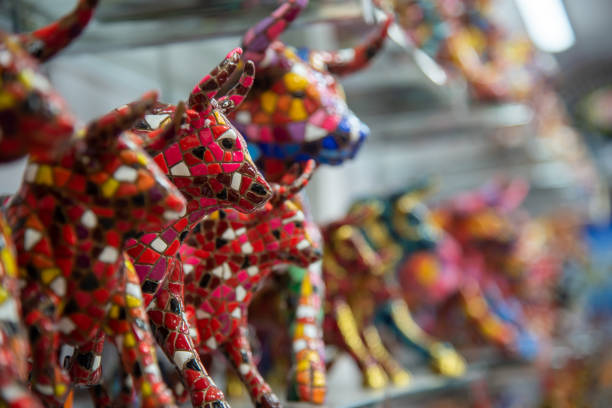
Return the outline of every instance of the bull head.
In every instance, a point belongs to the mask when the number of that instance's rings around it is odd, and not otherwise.
[[[348,108],[342,88],[334,75],[344,75],[363,69],[381,48],[391,20],[387,21],[377,32],[355,48],[329,52],[293,48],[277,40],[282,33],[307,5],[307,0],[287,0],[268,17],[249,30],[243,38],[244,57],[256,63],[258,74],[252,91],[242,106],[229,117],[249,141],[251,153],[269,179],[274,182],[295,162],[303,162],[312,158],[319,163],[338,164],[353,157],[369,133],[368,127]]]
[[[40,63],[46,61],[71,43],[84,29],[92,16],[97,0],[81,0],[73,11],[57,21],[33,32],[16,35],[0,32],[0,161],[9,161],[22,156],[29,152],[45,152],[62,146],[73,134],[75,120],[68,110],[64,101],[39,71],[38,67]]]

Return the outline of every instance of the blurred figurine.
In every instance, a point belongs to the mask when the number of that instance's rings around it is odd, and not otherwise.
[[[383,299],[388,299],[390,295],[383,279],[384,268],[380,259],[355,225],[358,215],[353,215],[325,226],[323,230],[325,242],[323,264],[323,271],[326,287],[325,318],[324,331],[326,344],[334,345],[350,354],[362,372],[364,385],[376,389],[386,386],[390,377],[396,385],[406,385],[410,378],[409,374],[400,367],[383,345],[374,324],[374,319],[377,304]]]
[[[465,370],[465,361],[448,343],[443,343],[424,332],[412,317],[409,309],[402,295],[409,296],[411,291],[392,289],[395,281],[402,283],[402,276],[396,276],[399,267],[408,259],[428,254],[431,262],[445,262],[444,275],[433,277],[427,274],[418,276],[433,285],[427,288],[427,295],[423,297],[432,302],[444,297],[449,288],[453,288],[456,281],[458,271],[453,263],[444,257],[438,257],[434,250],[440,243],[440,233],[431,222],[428,210],[422,200],[432,186],[427,183],[415,185],[401,193],[392,194],[384,199],[372,198],[356,202],[349,213],[362,212],[369,207],[371,215],[361,220],[358,226],[374,249],[384,261],[388,281],[387,288],[393,295],[380,300],[376,306],[377,312],[377,320],[393,331],[400,340],[426,358],[435,371],[448,376],[461,376]]]
[[[75,120],[67,109],[65,103],[39,71],[39,65],[70,44],[82,31],[90,20],[97,2],[82,0],[73,11],[54,23],[33,32],[16,35],[0,32],[0,73],[2,80],[0,84],[0,163],[19,158],[26,154],[60,150],[65,147],[73,134]],[[25,384],[28,374],[26,359],[30,351],[22,319],[16,250],[11,237],[11,230],[0,213],[0,309],[2,313],[0,319],[0,405],[12,408],[26,407],[38,408],[42,405],[30,392]]]
[[[507,100],[524,100],[531,96],[538,83],[538,77],[541,73],[537,65],[535,48],[527,38],[510,38],[500,25],[494,22],[490,12],[491,0],[378,0],[379,5],[396,13],[398,22],[405,31],[410,42],[436,60],[449,72],[457,71],[468,83],[475,99],[488,101]]]
[[[27,165],[22,186],[6,205],[7,219],[14,232],[19,268],[24,280],[22,292],[23,312],[31,343],[33,361],[31,379],[33,389],[49,406],[61,406],[69,390],[69,378],[58,360],[59,341],[75,346],[82,345],[103,331],[109,335],[119,350],[124,368],[134,375],[134,385],[140,393],[144,405],[151,407],[173,406],[172,396],[162,380],[156,361],[153,338],[150,332],[140,290],[134,270],[123,254],[123,243],[141,228],[157,228],[177,218],[185,209],[185,200],[139,146],[136,136],[126,131],[156,100],[156,94],[148,94],[137,103],[124,107],[89,124],[83,134],[76,137],[67,151],[56,155],[51,152],[32,154]],[[101,362],[99,357],[89,352],[79,362],[89,368],[97,368]]]
[[[455,290],[448,291],[446,299],[440,301],[439,314],[435,317],[440,322],[450,322],[446,326],[439,324],[434,325],[448,335],[451,321],[456,323],[460,320],[444,314],[457,310],[459,304],[479,334],[508,352],[526,359],[533,359],[538,351],[538,341],[527,325],[520,304],[512,301],[512,293],[507,291],[509,278],[518,273],[524,266],[518,260],[515,249],[519,227],[509,214],[521,204],[527,194],[527,186],[521,181],[495,182],[476,192],[459,195],[437,209],[433,216],[441,227],[458,246],[460,255],[458,258],[460,274]],[[418,273],[418,265],[409,259],[400,272],[404,277],[405,290],[414,293],[424,293],[426,286],[408,277]],[[430,273],[436,275],[435,266]]]

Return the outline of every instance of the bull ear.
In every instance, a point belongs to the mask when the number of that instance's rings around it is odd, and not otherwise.
[[[270,201],[275,206],[284,201],[289,199],[306,187],[310,180],[317,166],[315,160],[311,159],[304,163],[296,163],[287,174],[284,175],[279,183],[273,183],[273,196]]]
[[[143,116],[147,110],[151,109],[156,102],[158,97],[157,92],[152,91],[143,95],[139,100],[123,106],[89,123],[86,130],[85,138],[89,146],[103,147],[112,145],[123,131],[129,130],[133,126],[135,122]]]
[[[391,15],[388,15],[387,20],[380,26],[376,32],[367,37],[365,41],[353,48],[349,48],[336,51],[311,51],[311,58],[316,59],[326,65],[328,70],[333,74],[340,75],[350,74],[365,68],[373,57],[381,50],[387,35],[388,30],[394,19]]]
[[[408,190],[400,194],[391,197],[391,200],[396,208],[402,213],[406,213],[410,211],[414,205],[414,203],[422,201],[436,190],[438,186],[434,180],[427,178],[414,183]]]
[[[162,151],[170,144],[178,140],[181,136],[181,129],[188,121],[188,115],[186,105],[182,100],[175,108],[170,120],[166,120],[165,124],[149,133],[147,133],[147,139],[145,143],[145,148],[149,154],[154,155]]]
[[[18,39],[27,51],[35,58],[42,62],[46,61],[71,43],[85,28],[91,19],[94,11],[98,3],[98,0],[80,0],[78,4],[74,10],[60,19],[44,27],[29,33],[18,34]]]
[[[382,202],[376,198],[365,199],[354,202],[347,214],[342,221],[344,223],[359,226],[363,225],[368,221],[379,218],[378,217],[382,214],[384,210]]]
[[[242,46],[245,51],[245,58],[254,61],[257,66],[264,58],[268,48],[298,16],[303,9],[307,6],[309,0],[286,0],[269,16],[262,20],[253,27],[247,31],[242,40]]]
[[[242,49],[238,48],[233,50],[207,75],[195,86],[189,96],[187,106],[191,109],[206,114],[210,112],[216,103],[212,101],[223,86],[236,70],[239,66]]]

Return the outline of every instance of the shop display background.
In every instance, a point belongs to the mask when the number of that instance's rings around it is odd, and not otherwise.
[[[566,203],[590,210],[597,216],[607,211],[606,202],[585,203],[573,187],[574,182],[570,169],[562,163],[550,159],[534,140],[528,140],[533,129],[531,112],[525,105],[509,104],[492,108],[470,106],[465,86],[462,82],[440,87],[428,81],[399,47],[389,42],[384,52],[368,69],[343,80],[350,107],[371,127],[372,135],[355,160],[338,167],[320,167],[307,189],[316,221],[325,222],[341,216],[356,197],[399,189],[419,177],[432,176],[439,181],[438,190],[432,198],[433,202],[456,192],[479,186],[498,172],[523,177],[531,182],[532,190],[526,205],[535,215],[550,210],[551,204]],[[240,44],[240,36],[222,36],[214,38],[173,44],[98,52],[71,50],[51,62],[46,68],[52,82],[69,103],[71,109],[83,123],[133,99],[150,89],[159,89],[161,101],[172,103],[185,99],[189,91],[228,50]],[[612,45],[606,31],[612,11],[612,3],[606,0],[590,0],[587,8],[583,0],[570,0],[565,2],[578,40],[574,48],[557,56],[563,89],[564,72],[574,72],[590,62],[612,55]],[[343,31],[358,33],[366,26],[351,30],[339,24],[337,29],[325,22],[293,28],[282,37],[290,45],[324,49],[332,49],[357,43],[358,36],[344,35]],[[24,162],[1,166],[0,193],[12,193],[20,183]],[[521,24],[510,0],[504,0],[505,4],[500,13],[511,24]],[[64,0],[45,4],[56,16],[68,10],[74,2]],[[610,154],[608,149],[596,153],[600,155]],[[151,26],[147,30],[159,30],[164,28]],[[360,8],[356,0],[353,7]]]
[[[433,176],[439,180],[437,193],[433,199],[478,186],[499,172],[523,177],[531,181],[533,187],[526,206],[537,214],[547,210],[551,201],[583,204],[582,198],[568,188],[573,182],[571,171],[563,163],[551,162],[530,137],[531,112],[523,105],[508,104],[497,108],[470,106],[465,84],[455,80],[448,86],[438,86],[429,81],[401,48],[389,41],[381,56],[375,59],[370,68],[342,80],[351,107],[371,128],[372,134],[355,160],[338,167],[324,166],[317,172],[307,190],[317,221],[329,221],[341,215],[355,197],[399,189],[419,177]],[[240,36],[214,35],[202,40],[107,51],[100,33],[113,37],[131,30],[144,42],[164,39],[163,30],[168,22],[151,20],[143,22],[136,21],[131,29],[130,22],[106,23],[95,21],[81,41],[47,65],[47,71],[53,83],[66,99],[78,118],[84,122],[135,98],[148,89],[159,89],[162,102],[174,103],[185,98],[187,93],[209,68],[230,49],[240,44]],[[593,60],[612,54],[612,47],[605,36],[606,19],[612,12],[612,4],[604,0],[592,0],[586,8],[577,0],[567,1],[567,9],[577,36],[577,43],[572,49],[557,56],[561,73],[568,72]],[[356,17],[362,12],[359,1],[342,1],[341,10],[351,17],[350,22],[298,24],[282,36],[289,44],[320,49],[335,49],[356,44],[362,33],[372,29]],[[521,22],[512,0],[499,0],[494,11],[510,28],[520,28]],[[23,163],[7,165],[0,184],[0,192],[7,193],[14,191],[20,181]],[[72,7],[72,1],[63,0],[42,5],[46,14],[56,16]],[[118,4],[102,2],[102,17],[105,8]],[[308,8],[316,11],[321,3],[313,2]],[[187,27],[194,22],[185,18]],[[222,20],[218,30],[224,31]]]

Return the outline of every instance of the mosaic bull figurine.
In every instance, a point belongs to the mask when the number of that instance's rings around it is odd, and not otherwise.
[[[353,157],[369,134],[369,129],[347,106],[342,88],[334,75],[346,75],[364,68],[382,47],[391,20],[386,22],[377,33],[355,48],[331,52],[292,48],[277,39],[307,5],[308,0],[287,0],[269,16],[261,21],[247,32],[242,40],[246,58],[255,61],[258,73],[252,92],[240,108],[230,118],[249,141],[252,154],[266,175],[273,182],[279,177],[295,162],[303,162],[311,158],[322,164],[340,164],[345,160]]]
[[[67,109],[65,103],[39,71],[39,64],[46,61],[69,44],[84,29],[91,17],[97,1],[80,1],[76,9],[54,23],[30,33],[14,35],[0,32],[0,162],[6,162],[21,157],[29,152],[34,153],[63,149],[73,134],[75,120]],[[22,320],[16,251],[11,235],[11,230],[0,213],[0,390],[0,405],[12,408],[26,407],[37,408],[42,406],[25,385],[28,374],[26,358],[29,354],[29,346]]]
[[[303,163],[312,158],[318,163],[337,165],[354,157],[369,133],[368,127],[348,108],[342,88],[335,77],[363,69],[382,47],[390,21],[384,24],[377,32],[355,48],[331,52],[294,48],[277,39],[308,4],[308,0],[286,0],[269,16],[247,31],[242,40],[246,58],[255,61],[258,72],[252,91],[241,107],[229,117],[247,139],[252,156],[269,181],[279,181],[294,163]],[[324,395],[314,389],[311,381],[324,375],[325,370],[320,325],[317,318],[294,315],[292,339],[294,344],[308,344],[307,348],[318,353],[319,357],[306,360],[294,354],[295,365],[291,370],[295,375],[290,381],[289,398],[322,404]],[[312,267],[301,274],[303,280],[292,286],[298,290],[292,304],[319,308],[322,304],[322,281],[319,269]],[[305,211],[306,222],[313,236],[320,236],[316,226],[309,221],[312,217]],[[318,330],[304,331],[304,326],[318,325]],[[300,353],[306,356],[315,356],[311,353]],[[302,202],[302,206],[307,210],[307,203]],[[255,310],[252,315],[260,314]]]
[[[198,225],[185,244],[181,246],[181,254],[185,262],[186,276],[185,297],[188,311],[194,314],[199,339],[197,343],[199,352],[204,355],[218,349],[225,355],[246,387],[254,404],[259,407],[280,407],[280,402],[260,374],[254,362],[248,339],[248,307],[254,293],[267,278],[277,264],[290,262],[303,268],[320,259],[321,253],[310,239],[305,229],[303,213],[290,199],[306,185],[315,166],[312,160],[306,165],[303,173],[293,181],[274,185],[274,195],[261,212],[245,214],[232,210],[219,210]],[[322,390],[321,377],[317,385]]]
[[[59,154],[41,153],[32,154],[27,164],[22,185],[6,206],[7,219],[14,233],[19,269],[24,281],[22,292],[23,313],[32,349],[33,362],[31,376],[32,388],[48,406],[61,406],[69,390],[69,376],[58,361],[59,341],[75,346],[82,345],[103,332],[110,336],[119,351],[124,368],[135,375],[135,386],[140,393],[144,407],[174,407],[172,395],[161,379],[142,297],[134,269],[124,255],[124,242],[141,228],[158,228],[178,218],[185,210],[185,200],[139,145],[140,139],[126,130],[157,100],[155,93],[146,95],[137,103],[122,108],[90,123],[82,135],[77,135],[67,150]],[[81,363],[95,368],[101,364],[99,358],[90,353]]]
[[[161,229],[143,229],[138,236],[129,240],[126,247],[140,281],[151,324],[159,345],[181,373],[194,406],[201,407],[224,405],[224,397],[207,373],[192,341],[183,298],[184,273],[179,247],[188,235],[205,217],[219,208],[232,207],[244,212],[251,212],[263,206],[271,195],[271,190],[250,158],[245,141],[225,116],[238,106],[249,91],[254,78],[254,65],[248,62],[238,83],[219,99],[215,98],[232,73],[237,69],[242,49],[235,49],[193,89],[186,105],[177,106],[160,104],[149,110],[143,121],[136,124],[135,130],[145,141],[147,151],[159,166],[187,199],[187,212],[171,225]],[[93,384],[98,381],[99,374],[88,373],[77,380],[82,383]],[[102,352],[103,336],[87,348]]]
[[[367,242],[361,232],[354,225],[360,216],[352,215],[323,227],[324,242],[323,272],[326,288],[324,335],[326,343],[335,346],[349,354],[357,364],[363,376],[363,382],[366,387],[377,389],[386,386],[390,376],[397,385],[406,385],[411,377],[398,365],[384,347],[373,324],[376,307],[380,297],[387,298],[389,293],[382,277],[384,270],[382,260]]]

